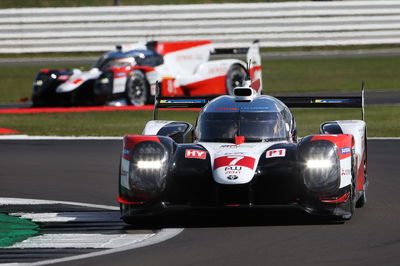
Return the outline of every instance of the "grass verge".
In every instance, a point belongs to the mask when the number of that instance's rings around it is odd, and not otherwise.
[[[112,112],[63,113],[51,114],[5,114],[0,117],[0,124],[2,128],[7,128],[17,130],[24,134],[35,135],[81,136],[121,136],[129,134],[140,134],[146,122],[152,119],[152,111],[114,111]],[[299,136],[303,136],[318,133],[319,126],[322,121],[352,119],[360,119],[361,115],[358,109],[313,109],[293,109],[297,122]],[[368,107],[366,110],[366,120],[368,127],[368,135],[371,137],[400,137],[400,107],[394,106],[386,106],[382,107]],[[197,116],[198,112],[194,111],[165,111],[160,111],[160,119],[168,120],[185,121],[194,124]]]
[[[371,57],[369,58],[348,58],[304,59],[285,59],[263,60],[262,64],[263,70],[263,75],[264,93],[271,93],[309,92],[322,91],[348,91],[360,89],[362,80],[366,81],[367,90],[388,89],[400,89],[400,75],[398,75],[398,67],[400,64],[400,57]],[[0,72],[2,77],[2,81],[0,85],[0,102],[15,102],[22,98],[26,98],[31,96],[31,86],[37,72],[42,68],[79,68],[88,69],[91,65],[66,65],[61,62],[59,65],[25,66],[0,66]]]

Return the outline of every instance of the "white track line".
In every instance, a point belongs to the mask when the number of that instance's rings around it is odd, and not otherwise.
[[[36,213],[27,213],[21,212],[13,213],[9,213],[10,216],[17,216],[24,219],[28,219],[34,222],[46,223],[51,222],[120,222],[120,216],[119,212],[111,211],[113,212],[84,212],[80,211],[78,212],[58,212]]]
[[[93,257],[125,251],[155,244],[165,241],[177,235],[183,231],[183,228],[174,228],[170,229],[163,229],[156,233],[150,234],[136,234],[132,235],[126,234],[111,234],[107,235],[103,234],[47,234],[36,236],[15,244],[8,248],[89,248],[107,248],[109,249],[96,252],[57,259],[46,260],[28,264],[20,263],[10,263],[5,265],[44,265]],[[67,204],[71,205],[96,208],[110,210],[117,210],[120,208],[112,206],[63,201],[57,201],[30,199],[12,198],[0,198],[0,206],[9,205],[20,205]],[[45,213],[43,217],[50,218],[55,214]],[[21,213],[22,216],[30,216],[33,218],[38,215],[32,214],[25,214]],[[110,219],[115,220],[112,216]]]
[[[119,207],[113,206],[103,205],[93,204],[83,203],[64,201],[39,200],[35,199],[13,198],[0,198],[0,206],[5,205],[41,205],[62,204],[66,204],[70,205],[87,207],[92,208],[96,208],[110,210],[119,210]]]
[[[117,248],[96,252],[59,259],[54,259],[28,264],[33,266],[40,265],[44,265],[63,262],[71,261],[75,260],[82,259],[115,253],[134,249],[151,245],[159,243],[167,240],[177,235],[184,230],[180,228],[177,229],[173,228],[171,229],[164,229],[162,230],[152,237],[147,239],[144,241],[132,244],[128,246],[124,247]]]

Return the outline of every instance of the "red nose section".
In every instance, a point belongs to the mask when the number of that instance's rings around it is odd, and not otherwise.
[[[241,144],[245,142],[245,137],[243,136],[235,136],[234,139],[236,145],[237,145]]]

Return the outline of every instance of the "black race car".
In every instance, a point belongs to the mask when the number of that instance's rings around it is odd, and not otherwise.
[[[280,99],[264,95],[258,95],[251,87],[239,87],[234,89],[234,96],[221,96],[210,101],[199,98],[174,98],[158,97],[155,104],[155,119],[158,108],[169,107],[202,107],[195,127],[185,122],[153,120],[147,123],[141,135],[129,135],[124,137],[119,179],[119,196],[122,218],[126,223],[133,223],[137,220],[154,216],[170,210],[205,208],[244,209],[266,208],[273,206],[288,206],[303,210],[308,213],[342,219],[350,219],[356,207],[361,207],[366,203],[367,146],[366,125],[363,120],[345,120],[324,122],[320,128],[320,134],[298,138],[295,119],[288,107],[362,107],[363,97],[281,97]]]

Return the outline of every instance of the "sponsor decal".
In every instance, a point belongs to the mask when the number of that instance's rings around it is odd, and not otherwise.
[[[254,106],[256,107],[240,107],[240,110],[268,110],[271,108],[264,106],[266,107],[260,107]]]
[[[115,73],[115,77],[121,77],[126,76],[126,73],[122,72],[117,72],[119,73]]]
[[[225,175],[240,174],[241,174],[242,166],[229,166],[225,167]]]
[[[217,107],[219,108],[215,108],[215,110],[220,111],[234,111],[239,110],[235,107]]]
[[[343,169],[342,168],[341,173],[342,176],[347,175],[351,175],[351,169]]]
[[[253,169],[255,162],[255,158],[254,158],[247,156],[236,155],[233,155],[229,156],[223,156],[215,159],[214,162],[214,170],[220,167],[237,166],[241,166]]]
[[[189,149],[185,150],[185,158],[189,158],[202,159],[206,159],[206,151],[193,149]]]
[[[206,100],[198,99],[187,99],[189,100],[183,99],[176,99],[174,100],[160,100],[160,103],[169,104],[177,103],[178,104],[189,104],[187,103],[199,104],[206,103]]]
[[[64,81],[68,80],[70,76],[68,75],[60,75],[57,79],[57,80]]]
[[[130,150],[128,149],[123,149],[123,155],[129,155],[130,154]]]
[[[225,166],[225,171],[230,171],[228,170],[233,171],[238,171],[242,170],[242,167],[240,166],[227,166],[226,168]]]
[[[129,172],[127,170],[121,169],[121,176],[128,176]]]
[[[266,158],[283,157],[285,157],[286,153],[286,149],[272,149],[274,150],[270,150],[266,152]]]
[[[212,67],[208,69],[208,72],[210,75],[215,74],[224,74],[226,73],[228,69],[226,67],[222,66],[215,66],[217,67]]]
[[[341,154],[346,154],[351,153],[351,148],[349,147],[345,147],[340,149]]]
[[[238,146],[236,145],[222,145],[219,147],[224,148],[235,148]]]
[[[238,179],[238,176],[236,175],[228,175],[227,178],[229,180],[234,180]]]
[[[246,153],[240,152],[228,152],[224,153],[224,155],[243,155]],[[236,145],[235,146],[236,148]]]

